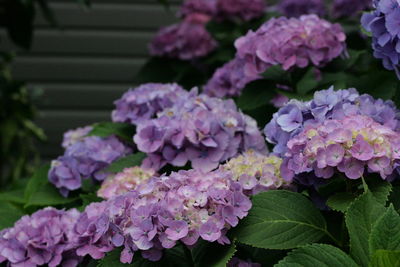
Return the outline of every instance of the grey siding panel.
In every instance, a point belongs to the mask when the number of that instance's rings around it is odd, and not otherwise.
[[[133,81],[138,71],[145,61],[143,58],[114,58],[68,57],[51,57],[29,56],[19,56],[16,60],[13,66],[13,70],[16,78],[32,82],[51,81],[99,82],[113,82],[120,83],[124,82],[128,83]]]
[[[40,29],[35,32],[35,38],[31,49],[28,53],[22,49],[16,48],[6,36],[5,32],[0,32],[0,39],[5,42],[1,46],[6,49],[17,49],[18,53],[22,55],[27,54],[33,55],[37,54],[41,55],[54,54],[65,56],[74,55],[98,55],[103,56],[107,55],[112,56],[148,56],[148,51],[147,46],[155,33],[151,32],[141,32],[131,30],[119,31],[115,31],[71,29]]]

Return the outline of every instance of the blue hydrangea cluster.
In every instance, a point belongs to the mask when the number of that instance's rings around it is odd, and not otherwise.
[[[206,173],[194,170],[173,173],[169,176],[164,176],[150,179],[147,183],[139,185],[135,190],[106,201],[89,205],[78,220],[75,230],[79,237],[77,249],[77,254],[81,256],[89,255],[96,259],[104,257],[105,253],[117,247],[123,247],[120,259],[122,263],[131,263],[134,254],[140,250],[143,257],[152,261],[158,261],[162,256],[162,250],[174,247],[179,242],[189,246],[194,245],[199,239],[224,244],[229,244],[230,240],[226,236],[227,230],[237,225],[240,219],[245,217],[251,207],[251,201],[243,192],[241,185],[233,180],[230,173],[219,170]]]
[[[144,167],[158,170],[167,163],[176,166],[185,166],[189,161],[194,169],[200,169],[204,171],[209,171],[216,168],[221,163],[243,151],[250,149],[258,151],[266,151],[265,143],[254,119],[240,112],[233,101],[210,97],[197,93],[197,89],[193,89],[188,96],[177,101],[173,106],[158,113],[157,118],[140,123],[137,127],[137,131],[134,140],[139,150],[149,155],[143,164]]]
[[[154,118],[156,114],[166,108],[170,108],[179,98],[187,96],[188,92],[180,86],[176,84],[169,84],[149,83],[138,86],[139,87],[128,90],[122,97],[114,102],[116,107],[112,114],[112,120],[115,122],[130,123],[135,124]]]
[[[364,28],[372,34],[373,48],[375,57],[382,60],[383,64],[386,69],[395,71],[400,80],[400,68],[399,70],[400,62],[400,2],[396,0],[375,0],[374,3],[375,10],[369,13],[365,13],[362,17],[361,21]]]
[[[87,136],[67,147],[65,151],[64,155],[52,161],[48,175],[49,181],[57,187],[62,195],[66,197],[69,193],[71,191],[79,189],[82,185],[82,179],[92,179],[95,181],[103,181],[107,175],[103,170],[116,160],[131,153],[133,149],[126,145],[114,136],[103,138],[95,136]]]
[[[78,237],[74,231],[74,226],[81,213],[74,209],[68,211],[58,210],[51,208],[46,208],[28,216],[23,216],[12,228],[6,229],[0,232],[0,263],[7,261],[11,267],[20,267],[24,266],[31,267],[46,265],[50,267],[61,266],[73,267],[77,266],[81,259],[75,252]]]
[[[355,115],[364,115],[370,117],[376,122],[381,124],[393,130],[398,130],[400,126],[400,114],[391,100],[385,101],[379,99],[375,99],[371,96],[366,94],[361,95],[354,89],[350,89],[334,91],[332,87],[331,89],[319,91],[314,94],[314,98],[310,101],[304,102],[292,100],[274,114],[272,119],[265,127],[264,132],[267,138],[267,141],[275,145],[274,152],[283,156],[287,150],[287,142],[298,134],[308,125],[324,121],[328,119],[341,119],[346,116]]]

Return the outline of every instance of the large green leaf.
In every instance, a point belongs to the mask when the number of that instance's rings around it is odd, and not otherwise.
[[[372,257],[369,267],[400,267],[400,251],[393,251],[379,250],[375,252],[375,253]]]
[[[0,202],[4,201],[14,203],[21,204],[25,204],[24,191],[25,190],[19,189],[18,190],[14,190],[0,193]]]
[[[372,226],[385,211],[384,205],[378,202],[371,192],[367,191],[352,203],[349,207],[346,213],[345,219],[350,238],[350,249],[351,255],[360,266],[367,266],[369,261],[369,248],[368,241],[372,228]]]
[[[287,191],[275,190],[256,195],[253,199],[253,207],[247,216],[232,233],[238,241],[255,247],[270,249],[289,249],[297,247],[317,241],[325,235],[329,235],[327,228],[325,219],[313,204],[306,197],[301,194]]]
[[[79,198],[75,197],[70,197],[66,198],[62,196],[59,192],[54,186],[53,184],[48,183],[44,185],[39,189],[39,190],[33,193],[27,202],[26,201],[25,207],[36,206],[51,206],[62,205],[70,203],[75,201]]]
[[[308,267],[324,266],[335,267],[357,267],[358,265],[354,262],[352,258],[341,250],[333,246],[324,244],[312,244],[296,249],[288,254],[285,258],[275,265],[277,267],[291,267],[295,266]]]
[[[318,84],[315,73],[315,68],[309,68],[309,69],[305,74],[300,80],[297,84],[297,92],[302,95],[305,95],[314,89],[315,90]]]
[[[357,196],[354,194],[346,192],[340,192],[342,193],[338,193],[328,198],[327,203],[327,205],[335,211],[346,212],[351,203],[355,200]]]
[[[7,202],[1,201],[0,204],[0,230],[4,229],[5,228],[13,226],[13,225],[23,214],[23,212],[19,209],[13,205]]]
[[[372,255],[375,250],[400,250],[400,216],[395,210],[392,204],[381,217],[377,220],[372,229],[369,240],[370,252]]]
[[[216,243],[212,243],[205,241],[199,241],[197,245],[192,249],[192,256],[196,267],[208,266],[213,267],[225,267],[229,261],[233,256],[235,254],[236,250],[235,244],[227,245],[223,246]]]
[[[24,194],[25,202],[29,202],[29,201],[33,194],[39,190],[42,186],[48,183],[48,173],[50,168],[50,164],[46,164],[36,170],[32,177],[30,178],[25,190]]]
[[[110,165],[104,170],[105,172],[116,173],[120,172],[124,169],[129,167],[140,166],[143,160],[146,156],[146,154],[141,152],[137,152],[139,153],[132,154],[128,156],[121,158]]]
[[[269,103],[276,94],[275,90],[276,86],[274,82],[269,81],[265,80],[257,80],[246,85],[241,95],[237,100],[237,104],[240,109],[245,111],[248,110],[252,110],[260,107],[264,105]]]
[[[101,123],[97,123],[93,125],[92,131],[87,135],[91,136],[108,137],[112,135],[115,135],[119,137],[128,142],[132,142],[133,135],[135,134],[135,126],[131,124],[125,123],[124,123],[102,122]]]

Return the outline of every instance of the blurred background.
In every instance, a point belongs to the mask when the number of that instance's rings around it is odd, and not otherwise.
[[[179,1],[175,0],[171,1],[168,10],[156,0],[95,0],[88,6],[69,0],[47,0],[55,20],[54,24],[41,9],[35,10],[34,29],[31,46],[27,49],[15,44],[5,29],[1,27],[0,36],[0,52],[15,52],[10,68],[14,80],[25,81],[28,89],[34,95],[34,102],[38,111],[35,121],[38,127],[42,128],[47,137],[47,141],[39,143],[38,148],[43,160],[55,158],[62,153],[61,142],[63,133],[69,129],[97,122],[110,120],[110,111],[113,105],[113,101],[118,98],[130,87],[135,86],[135,76],[148,57],[147,45],[159,27],[174,23],[177,19],[175,15]]]

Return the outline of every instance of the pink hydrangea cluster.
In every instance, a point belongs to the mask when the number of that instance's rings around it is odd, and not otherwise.
[[[221,169],[231,172],[234,180],[239,182],[247,195],[254,195],[258,193],[270,190],[288,187],[290,183],[283,179],[280,174],[280,168],[282,163],[282,159],[273,155],[269,156],[250,150],[241,155],[230,160],[225,164],[221,166]]]
[[[84,138],[92,131],[93,127],[89,126],[79,128],[70,130],[64,133],[62,145],[63,148],[66,148],[73,145],[78,142],[83,141]]]
[[[244,36],[236,40],[235,45],[237,52],[234,60],[217,70],[205,86],[206,93],[210,95],[223,96],[239,96],[242,90],[248,82],[258,79],[261,73],[265,72],[270,67],[276,65],[281,65],[284,70],[289,70],[295,67],[304,68],[310,65],[320,67],[324,65],[344,53],[346,36],[342,28],[339,24],[333,24],[315,15],[304,15],[297,18],[287,18],[285,17],[273,18],[264,24],[256,31],[250,31]]]
[[[202,57],[207,55],[217,47],[217,43],[206,29],[205,24],[210,20],[209,16],[202,14],[192,14],[184,19],[183,22],[162,28],[153,39],[150,45],[150,54],[154,56],[162,56],[184,60],[190,60]]]
[[[151,179],[146,183],[140,185],[134,190],[125,194],[100,203],[94,203],[87,207],[76,224],[75,229],[80,238],[77,254],[83,256],[88,254],[97,259],[102,258],[105,253],[116,247],[124,247],[121,256],[121,262],[130,264],[136,251],[141,251],[143,257],[153,261],[159,260],[162,255],[162,250],[174,247],[179,241],[187,245],[194,245],[200,238],[209,242],[230,243],[226,235],[228,229],[237,225],[240,219],[245,217],[251,207],[251,201],[243,192],[241,185],[232,179],[231,173],[220,170],[206,173],[196,170],[175,172],[168,176],[163,176]]]
[[[328,179],[332,177],[336,169],[350,179],[357,179],[363,176],[366,169],[371,173],[379,173],[382,179],[389,179],[399,164],[400,154],[400,135],[388,127],[380,124],[376,122],[371,118],[359,115],[354,115],[336,120],[326,120],[318,124],[306,126],[300,134],[292,138],[287,144],[288,150],[285,155],[281,168],[281,174],[286,179],[290,179],[296,174],[304,173],[313,171],[317,177]]]
[[[189,93],[177,84],[148,83],[141,85],[138,87],[130,90],[123,94],[121,98],[114,102],[116,108],[112,113],[112,121],[117,122],[130,123],[135,124],[155,117],[156,114],[166,108],[171,107],[178,98],[186,96]]]
[[[195,88],[186,98],[182,98],[171,107],[159,113],[156,119],[146,121],[138,125],[134,140],[139,150],[148,154],[143,166],[157,170],[168,163],[175,166],[185,166],[189,161],[193,168],[208,171],[215,169],[221,163],[248,149],[253,149],[257,151],[266,151],[265,143],[255,120],[239,111],[233,101],[209,97],[203,94],[198,94]]]
[[[156,175],[155,171],[150,169],[144,169],[140,167],[136,166],[135,167],[127,168],[121,172],[114,175],[109,176],[102,184],[100,188],[97,193],[98,196],[104,199],[109,199],[116,196],[121,195],[125,193],[133,190],[139,185],[146,182],[152,177]]]
[[[51,267],[60,266],[64,266],[73,267],[77,266],[81,259],[75,253],[76,246],[78,237],[73,230],[74,225],[80,214],[77,210],[73,209],[68,211],[58,210],[51,208],[46,208],[35,213],[30,216],[23,216],[12,228],[6,229],[0,232],[0,262],[8,262],[8,266],[15,267],[25,266],[32,267],[46,265]]]
[[[186,16],[197,13],[205,14],[211,17],[217,21],[232,20],[239,20],[248,21],[260,17],[264,14],[266,6],[264,0],[188,0],[183,3],[180,12],[180,14],[185,17]]]

